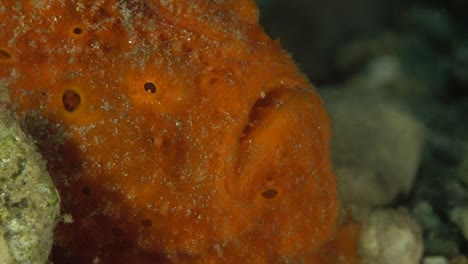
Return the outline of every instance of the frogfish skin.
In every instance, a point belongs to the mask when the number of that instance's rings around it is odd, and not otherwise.
[[[337,188],[329,157],[330,130],[328,117],[314,88],[298,70],[288,53],[266,35],[258,22],[258,12],[252,0],[1,0],[0,5],[0,86],[9,89],[9,106],[21,118],[25,130],[32,135],[45,160],[61,197],[61,212],[72,217],[72,223],[59,223],[55,231],[55,243],[51,258],[54,263],[292,263],[317,252],[333,237],[338,217]]]

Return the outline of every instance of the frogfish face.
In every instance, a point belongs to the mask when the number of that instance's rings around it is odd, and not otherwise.
[[[328,118],[316,92],[276,41],[272,41],[259,25],[256,5],[250,0],[227,1],[87,0],[53,1],[20,0],[0,2],[0,87],[9,89],[9,106],[20,116],[24,127],[34,138],[48,165],[48,169],[61,196],[62,213],[72,217],[72,223],[61,223],[56,227],[53,260],[58,263],[142,263],[187,262],[213,263],[224,262],[272,263],[293,261],[316,251],[332,237],[337,219],[337,203],[336,184],[329,160],[330,131]]]

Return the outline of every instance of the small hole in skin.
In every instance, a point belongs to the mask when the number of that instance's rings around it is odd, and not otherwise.
[[[265,191],[260,195],[266,199],[273,199],[277,197],[278,193],[279,192],[275,189],[269,189]]]
[[[156,85],[152,82],[147,82],[144,84],[144,88],[146,92],[156,93]]]
[[[89,187],[85,186],[83,187],[82,188],[82,193],[87,196],[90,196],[91,195],[91,191]]]
[[[152,220],[150,219],[143,219],[142,222],[141,222],[144,227],[151,227],[152,225]]]
[[[3,60],[10,59],[12,56],[8,51],[1,49],[0,50],[0,60]]]
[[[73,30],[73,34],[78,35],[82,34],[83,33],[83,29],[79,27],[75,27]]]
[[[210,78],[209,81],[210,86],[212,86],[212,87],[216,85],[218,83],[219,79],[220,78],[214,77]]]
[[[63,94],[62,98],[63,104],[64,107],[66,111],[71,112],[75,111],[79,106],[81,102],[81,100],[80,95],[76,92],[72,90],[66,90]]]
[[[113,228],[111,232],[113,233],[111,234],[117,237],[119,237],[123,235],[123,230],[120,228]]]

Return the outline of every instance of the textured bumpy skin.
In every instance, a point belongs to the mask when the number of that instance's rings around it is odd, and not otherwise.
[[[27,129],[35,138],[61,196],[62,211],[71,215],[74,222],[57,226],[53,260],[57,263],[135,263],[184,262],[273,263],[297,260],[316,251],[333,236],[337,217],[336,183],[329,160],[329,121],[319,98],[304,76],[299,73],[289,55],[281,49],[279,43],[269,39],[258,23],[258,13],[253,1],[111,0],[7,0],[0,3],[0,79],[10,87],[12,107],[22,118]]]

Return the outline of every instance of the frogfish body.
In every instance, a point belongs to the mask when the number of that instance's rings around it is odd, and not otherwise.
[[[316,92],[277,41],[270,40],[258,23],[258,12],[252,0],[100,0],[96,1],[78,0],[0,0],[0,86],[9,89],[9,105],[23,121],[24,129],[33,136],[48,165],[48,169],[60,194],[62,213],[71,216],[73,222],[57,224],[52,260],[56,263],[269,263],[294,262],[319,250],[333,235],[337,221],[338,207],[335,178],[331,168],[329,154],[330,128],[326,113]]]

